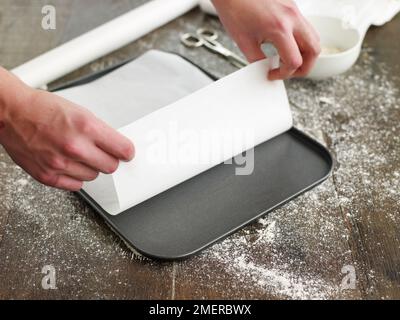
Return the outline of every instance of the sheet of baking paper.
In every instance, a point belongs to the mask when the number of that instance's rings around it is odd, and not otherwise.
[[[269,64],[265,60],[253,64],[194,93],[168,106],[158,110],[121,129],[120,132],[133,140],[136,146],[137,154],[134,161],[122,164],[114,176],[114,182],[122,211],[142,202],[236,155],[286,131],[292,127],[292,120],[285,89],[282,81],[271,82],[267,80],[266,73]]]
[[[195,66],[177,55],[155,50],[151,50],[131,62],[91,83],[57,92],[55,93],[88,109],[115,129],[121,128],[158,109],[174,102],[213,82],[213,81]]]
[[[133,90],[124,90],[122,95],[117,83],[110,82],[105,87],[98,85],[99,81],[106,85],[105,79],[98,80],[96,89],[87,90],[95,83],[61,93],[65,97],[77,102],[81,99],[95,111],[103,96],[107,96],[107,105],[117,113],[122,110],[122,118],[113,116],[114,128],[125,122],[131,122],[119,130],[134,142],[136,149],[136,157],[131,163],[122,163],[117,172],[112,177],[102,175],[96,181],[86,184],[84,189],[110,214],[115,215],[146,200],[231,158],[236,155],[286,131],[292,127],[292,118],[283,82],[279,81],[271,82],[267,80],[268,61],[264,60],[253,64],[218,81],[205,86],[199,70],[194,70],[190,75],[171,77],[163,83],[178,90],[183,82],[187,86],[196,83],[203,88],[183,98],[177,96],[176,102],[162,105],[157,103],[140,111],[133,111],[135,105],[141,104],[135,100],[135,77],[123,79],[132,85]],[[179,61],[178,65],[186,64],[191,68],[195,68],[179,57],[171,56],[175,62],[170,61],[168,66],[147,65],[144,69],[155,67],[152,80],[156,82],[157,69],[170,68]],[[150,85],[143,94],[150,98],[161,94]],[[119,100],[131,102],[132,108],[127,105],[121,110]],[[103,109],[101,117],[108,117]],[[120,98],[113,102],[113,95]],[[117,72],[124,73],[121,69]]]
[[[57,94],[88,109],[115,129],[121,128],[160,108],[178,100],[213,82],[212,80],[192,64],[174,54],[151,50],[133,61],[99,79],[88,84],[60,91]],[[107,211],[111,213],[119,212],[119,203],[112,176],[101,174],[95,182],[85,184],[84,189],[97,203]]]

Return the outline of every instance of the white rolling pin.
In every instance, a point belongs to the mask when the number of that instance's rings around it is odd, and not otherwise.
[[[199,5],[199,0],[153,0],[105,24],[35,58],[12,70],[14,74],[31,87],[38,88],[45,86],[49,83],[91,62],[124,46],[184,14]]]

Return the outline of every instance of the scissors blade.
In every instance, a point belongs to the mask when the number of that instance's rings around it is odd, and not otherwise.
[[[240,68],[244,67],[248,65],[248,62],[241,58],[233,52],[225,47],[220,43],[218,41],[209,39],[204,39],[203,37],[203,45],[211,51],[222,56],[226,59],[233,65],[238,68]]]
[[[227,57],[228,60],[235,66],[239,68],[245,67],[246,66],[250,64],[248,62],[237,55],[235,53],[231,52]]]

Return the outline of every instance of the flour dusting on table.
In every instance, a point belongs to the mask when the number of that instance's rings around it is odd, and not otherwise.
[[[296,199],[192,259],[175,264],[177,273],[171,264],[151,261],[131,252],[84,203],[71,194],[46,188],[33,181],[6,156],[4,151],[0,152],[1,201],[0,206],[0,292],[13,292],[13,298],[36,297],[43,294],[40,284],[42,275],[40,271],[44,264],[53,264],[57,271],[59,289],[51,293],[54,298],[121,298],[136,297],[171,298],[170,292],[162,289],[174,285],[174,296],[180,298],[180,288],[184,283],[194,298],[214,297],[237,298],[276,298],[297,299],[360,298],[362,293],[374,296],[375,288],[384,281],[385,275],[376,271],[375,265],[353,254],[351,249],[358,245],[357,239],[351,237],[351,228],[365,241],[375,241],[373,224],[369,220],[372,215],[378,215],[393,222],[386,232],[393,233],[394,242],[399,240],[395,229],[400,223],[399,211],[386,211],[383,203],[392,203],[391,208],[400,208],[399,178],[400,148],[400,107],[398,90],[387,76],[385,65],[376,65],[371,50],[364,48],[360,62],[349,73],[326,81],[294,80],[287,83],[289,98],[293,108],[296,126],[328,146],[337,159],[334,175],[320,186]],[[344,276],[341,272],[344,265],[353,265],[357,273],[357,290],[342,290],[341,283]],[[207,69],[209,56],[187,53],[195,61]],[[222,69],[229,70],[224,61],[212,59],[212,70],[217,63]]]
[[[393,201],[400,209],[399,170],[393,172],[400,162],[400,106],[398,90],[386,76],[385,66],[381,65],[383,76],[374,75],[375,63],[370,49],[363,49],[361,62],[354,67],[352,72],[326,81],[293,80],[288,83],[288,93],[293,109],[296,126],[317,139],[331,150],[337,161],[333,177],[318,187],[270,214],[265,218],[208,250],[196,263],[200,265],[217,263],[226,274],[222,279],[212,277],[216,287],[232,286],[228,296],[235,296],[235,290],[259,297],[276,297],[296,299],[358,298],[361,292],[355,290],[342,290],[343,275],[341,271],[345,265],[354,266],[359,281],[371,283],[366,292],[373,294],[375,285],[380,282],[384,283],[383,275],[377,275],[372,265],[366,265],[353,256],[348,244],[354,240],[350,238],[350,229],[373,214],[381,214],[398,225],[400,221],[399,211],[393,212],[378,208],[382,202]],[[375,207],[366,212],[359,212],[360,201]],[[369,238],[369,229],[359,235]],[[361,268],[369,270],[366,274],[359,272]],[[391,141],[391,145],[383,144],[382,141]],[[374,197],[364,198],[369,192]],[[195,282],[201,277],[195,276]],[[366,143],[365,134],[369,137]]]

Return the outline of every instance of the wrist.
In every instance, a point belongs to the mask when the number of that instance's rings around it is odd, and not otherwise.
[[[30,105],[31,100],[35,90],[27,86],[15,76],[6,70],[0,67],[0,128],[5,126],[9,122],[12,115],[25,107]]]

